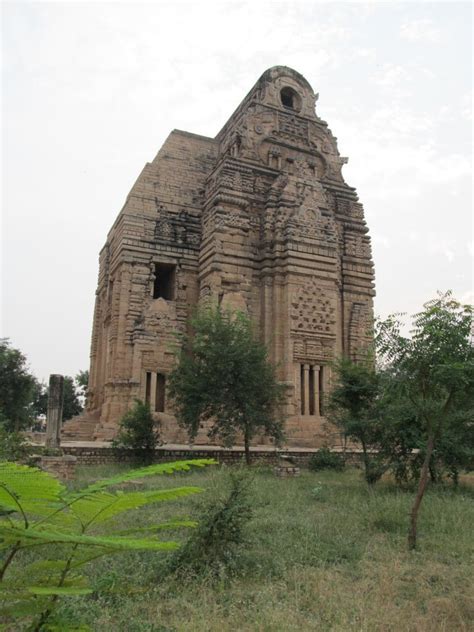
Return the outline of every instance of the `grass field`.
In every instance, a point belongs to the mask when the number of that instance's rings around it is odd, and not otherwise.
[[[466,480],[458,493],[449,488],[429,489],[422,507],[419,528],[419,550],[409,553],[406,548],[407,519],[412,493],[397,490],[389,481],[382,482],[371,492],[363,482],[359,471],[304,473],[299,478],[277,479],[269,469],[254,469],[252,486],[253,517],[248,527],[249,544],[242,550],[239,576],[213,581],[204,575],[183,581],[164,574],[164,554],[148,553],[126,553],[95,563],[89,571],[96,592],[92,596],[71,598],[63,602],[62,610],[74,620],[83,621],[98,631],[150,632],[179,631],[213,632],[236,631],[288,632],[306,630],[454,631],[474,629],[474,486]],[[169,517],[195,515],[203,501],[222,493],[227,481],[227,468],[210,467],[203,471],[147,479],[142,488],[161,487],[189,484],[205,487],[205,494],[135,511],[126,519],[130,524],[145,523]],[[111,474],[109,468],[79,468],[77,485]]]

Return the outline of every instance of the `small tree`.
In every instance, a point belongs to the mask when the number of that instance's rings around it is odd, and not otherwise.
[[[474,421],[474,352],[472,342],[472,307],[459,304],[448,291],[424,305],[424,310],[414,316],[411,338],[401,335],[401,322],[394,316],[379,324],[377,342],[384,361],[392,375],[392,392],[411,403],[412,409],[421,430],[424,443],[422,450],[424,457],[419,477],[417,493],[411,510],[408,543],[411,549],[416,548],[418,514],[428,480],[430,465],[437,446],[448,451],[446,446],[453,441],[457,437],[473,436],[468,432]]]
[[[79,398],[75,383],[73,378],[69,376],[65,376],[64,379],[63,402],[63,421],[66,421],[79,414],[83,411],[83,407]]]
[[[21,432],[12,432],[7,430],[0,413],[0,461],[22,461],[26,459],[30,453],[30,446]]]
[[[136,399],[133,408],[125,414],[120,423],[119,433],[113,443],[114,447],[119,448],[131,448],[142,451],[144,462],[152,462],[155,449],[159,441],[159,433],[152,415],[149,404]]]
[[[381,411],[382,403],[381,377],[376,371],[373,363],[370,358],[360,363],[356,363],[347,358],[342,358],[335,362],[336,382],[328,398],[327,417],[340,428],[346,437],[359,443],[362,449],[365,478],[368,484],[372,485],[381,477],[387,466],[380,450],[383,440],[384,431]]]
[[[34,377],[29,371],[26,358],[20,351],[11,347],[10,342],[6,339],[0,339],[0,411],[3,417],[6,430],[16,432],[28,426],[32,417],[31,405],[34,395],[36,381]]]
[[[266,347],[254,337],[250,320],[241,313],[222,312],[217,308],[209,308],[200,311],[190,320],[194,335],[181,335],[181,348],[177,355],[177,363],[169,378],[169,395],[173,402],[178,422],[187,430],[191,441],[195,438],[202,422],[210,420],[211,426],[208,434],[211,439],[217,437],[228,447],[234,445],[238,432],[243,434],[246,463],[250,464],[250,443],[257,433],[262,433],[279,443],[283,435],[283,422],[279,414],[284,394],[284,387],[277,381],[273,365],[268,361]]]

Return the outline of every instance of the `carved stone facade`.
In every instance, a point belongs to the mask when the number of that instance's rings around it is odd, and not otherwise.
[[[339,155],[335,138],[325,122],[314,113],[317,96],[303,76],[286,66],[267,69],[214,140],[174,129],[152,163],[145,165],[110,232],[101,254],[91,351],[89,413],[98,420],[94,437],[109,439],[115,434],[119,420],[137,397],[148,400],[162,425],[162,436],[170,442],[185,441],[166,398],[166,377],[173,365],[174,332],[184,330],[188,316],[195,305],[210,299],[225,307],[242,310],[256,322],[282,382],[288,386],[287,431],[288,444],[318,447],[325,437],[322,396],[330,388],[330,361],[344,353],[356,358],[370,340],[374,278],[370,242],[362,208],[354,189],[346,184],[340,171],[346,160]]]

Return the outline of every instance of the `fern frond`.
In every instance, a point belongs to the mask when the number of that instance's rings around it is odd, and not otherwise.
[[[196,459],[194,460],[187,460],[165,463],[156,464],[136,469],[105,479],[99,481],[78,492],[68,495],[68,498],[82,497],[84,495],[95,493],[109,487],[133,480],[155,475],[168,474],[178,471],[189,471],[191,467],[203,467],[217,464],[216,459]]]
[[[71,534],[32,528],[25,529],[20,527],[0,525],[0,537],[10,540],[12,542],[20,542],[24,544],[35,542],[47,544],[50,543],[56,543],[75,544],[93,546],[117,550],[173,550],[179,547],[178,542],[137,539],[131,539],[109,536],[92,536],[77,534]]]
[[[48,586],[32,586],[27,589],[31,594],[36,595],[80,595],[91,594],[93,591],[93,589],[87,587],[79,586],[64,586],[60,587]]]
[[[25,574],[29,577],[37,573],[46,573],[54,571],[62,571],[67,564],[67,560],[57,559],[59,560],[38,560],[31,563],[26,566],[24,570]]]
[[[98,523],[102,523],[124,512],[154,503],[172,500],[204,491],[200,488],[196,487],[182,487],[177,488],[140,492],[120,493],[112,494],[105,492],[98,492],[90,496],[86,497],[80,499],[71,506],[71,510],[79,519],[83,524]]]
[[[8,508],[1,505],[0,506],[0,518],[11,514],[16,512],[13,510]]]
[[[37,598],[30,593],[24,593],[26,594],[17,597],[9,603],[1,606],[0,609],[0,617],[13,617],[20,618],[37,615],[44,609],[45,601]],[[3,629],[12,629],[6,627]],[[1,625],[0,630],[2,630]]]
[[[60,502],[60,498],[66,489],[57,479],[50,474],[35,468],[10,462],[0,462],[0,504],[3,509],[19,512],[19,503],[24,511],[40,514],[46,510],[50,512],[50,505]]]
[[[25,590],[28,586],[35,585],[40,585],[46,587],[53,587],[59,585],[88,587],[88,582],[86,577],[75,572],[71,572],[71,567],[65,577],[63,577],[64,570],[69,564],[67,560],[39,560],[26,566],[22,571],[21,575],[17,575],[2,584],[9,590]]]

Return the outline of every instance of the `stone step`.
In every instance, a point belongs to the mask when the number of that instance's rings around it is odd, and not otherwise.
[[[97,425],[93,434],[93,439],[99,441],[112,441],[115,437],[117,433],[117,429],[116,425],[108,423],[102,423]]]
[[[92,440],[94,435],[95,427],[99,423],[100,415],[99,411],[86,411],[81,414],[76,416],[65,422],[61,430],[61,435],[62,439],[87,440]]]

